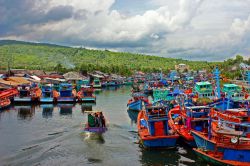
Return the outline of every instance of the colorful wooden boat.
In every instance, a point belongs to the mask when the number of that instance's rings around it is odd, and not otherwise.
[[[82,102],[96,102],[96,96],[93,94],[95,90],[93,88],[89,87],[82,87],[81,89],[77,94],[78,100]]]
[[[99,133],[103,133],[107,131],[106,122],[106,120],[103,115],[102,112],[96,111],[85,111],[85,113],[88,113],[88,120],[86,124],[85,123],[84,131],[87,132]]]
[[[236,109],[232,109],[222,112],[212,109],[210,112],[209,129],[208,134],[200,133],[193,131],[192,132],[196,141],[198,149],[195,150],[197,154],[207,161],[221,165],[250,165],[250,125],[249,110]]]
[[[194,92],[195,96],[193,98],[193,102],[196,103],[198,99],[200,99],[211,99],[207,101],[207,100],[202,101],[202,100],[201,101],[203,102],[200,104],[204,105],[209,103],[206,102],[209,102],[214,99],[216,99],[216,97],[214,93],[213,87],[211,83],[207,81],[202,81],[204,82],[197,82],[195,83]]]
[[[170,89],[163,88],[165,89],[153,89],[153,94],[154,102],[161,101],[171,101],[175,99],[175,95],[174,97],[173,93],[170,92]]]
[[[211,118],[208,129],[209,129],[209,132],[205,133],[203,133],[195,131],[191,131],[192,134],[194,138],[198,148],[202,148],[208,150],[214,151],[216,148],[217,144],[223,144],[225,143],[230,144],[232,138],[239,137],[237,138],[241,137],[244,140],[249,140],[247,141],[243,141],[238,143],[238,147],[234,149],[236,149],[240,147],[246,147],[250,145],[250,124],[249,126],[250,119],[248,115],[248,111],[247,110],[237,109],[232,109],[222,112],[220,112],[214,109],[213,108],[210,112]],[[223,146],[219,146],[217,150],[221,152],[224,151]]]
[[[10,107],[11,102],[10,98],[11,98],[19,93],[18,92],[16,89],[6,89],[8,90],[0,91],[0,110],[7,108],[9,105]]]
[[[38,87],[34,87],[27,85],[21,85],[23,86],[19,86],[17,89],[19,93],[14,98],[14,102],[26,102],[39,101],[40,97],[41,97],[42,93],[41,89]]]
[[[43,103],[53,103],[54,101],[53,90],[52,85],[48,84],[47,85],[43,85],[41,86],[42,94],[40,98],[40,102]]]
[[[72,84],[65,83],[61,83],[59,87],[59,94],[57,95],[58,97],[56,99],[57,102],[75,102],[76,100],[76,91],[77,90],[73,89]]]
[[[168,116],[166,110],[166,108],[162,107],[156,107],[150,106],[152,107],[147,107],[146,110],[140,111],[138,115],[137,121],[138,135],[139,135],[141,144],[146,148],[173,148],[176,146],[176,142],[179,136],[173,133],[170,129],[168,125]]]
[[[192,147],[196,147],[196,144],[194,139],[190,132],[193,130],[201,132],[207,133],[208,119],[208,115],[210,108],[205,106],[199,106],[187,107],[184,109],[182,109],[178,106],[169,111],[168,116],[169,114],[169,125],[180,137],[185,143]]]
[[[0,110],[7,108],[9,105],[10,107],[11,102],[9,98],[1,98],[0,101]]]
[[[93,84],[93,88],[97,89],[101,89],[102,86],[100,80],[98,79],[94,79]]]
[[[147,96],[148,95],[144,95],[146,94],[139,92],[135,92],[137,93],[132,93],[132,97],[129,101],[128,99],[127,107],[128,105],[128,110],[131,110],[138,111],[142,110],[143,104],[144,103],[145,105],[149,103]]]
[[[142,109],[142,100],[133,98],[134,99],[130,99],[128,102],[127,107],[128,105],[128,110],[141,111]]]
[[[245,95],[247,94],[243,92],[245,91],[241,89],[238,85],[234,84],[224,84],[223,87],[222,91],[224,92],[224,96],[225,96],[232,100],[236,102],[244,100],[250,100],[250,96],[249,95]]]

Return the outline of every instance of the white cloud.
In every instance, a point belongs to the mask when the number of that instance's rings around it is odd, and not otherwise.
[[[41,1],[35,1],[31,7],[32,12],[36,10],[38,15],[44,14],[45,16],[41,18],[42,22],[22,22],[16,26],[23,33],[15,33],[15,28],[10,34],[7,29],[11,26],[6,26],[6,31],[0,32],[1,38],[11,38],[36,41],[44,41],[74,45],[85,45],[89,47],[102,47],[124,51],[130,51],[157,54],[163,56],[169,56],[195,59],[220,60],[233,56],[238,53],[245,55],[249,55],[250,37],[249,33],[250,15],[250,0],[231,0],[230,3],[226,0],[181,0],[177,1],[167,0],[148,0],[144,3],[152,4],[152,8],[145,10],[143,14],[127,15],[112,7],[116,0],[43,0]],[[48,16],[45,14],[59,6],[67,8],[73,7],[73,12],[69,11],[68,15],[61,15],[57,12],[58,17],[49,17],[51,20],[44,21]],[[0,20],[4,20],[4,16],[0,16]],[[29,19],[26,12],[25,19]],[[6,25],[11,24],[9,21]],[[133,5],[130,9],[133,10]]]

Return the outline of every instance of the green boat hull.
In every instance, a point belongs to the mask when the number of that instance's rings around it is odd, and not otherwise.
[[[196,151],[194,151],[198,157],[199,157],[205,161],[213,165],[220,166],[231,166],[229,165],[224,163],[209,157],[203,154]]]

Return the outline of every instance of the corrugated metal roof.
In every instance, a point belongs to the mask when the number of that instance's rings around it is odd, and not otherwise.
[[[211,83],[207,81],[205,82],[198,82],[195,84],[200,85],[211,85]]]
[[[14,86],[25,84],[29,84],[31,83],[22,77],[9,77],[5,79],[0,79],[0,83],[5,85],[9,85]]]

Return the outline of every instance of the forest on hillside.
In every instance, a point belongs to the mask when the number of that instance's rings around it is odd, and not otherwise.
[[[217,65],[222,71],[226,77],[232,78],[236,78],[240,76],[239,65],[242,62],[250,64],[250,57],[248,60],[244,60],[242,56],[238,55],[235,59],[229,59],[223,62],[190,61],[181,59],[168,58],[146,55],[123,52],[114,52],[107,50],[93,50],[82,48],[76,48],[45,44],[19,43],[17,42],[13,43],[9,42],[2,45],[0,41],[0,69],[6,69],[8,65],[12,68],[36,69],[40,69],[48,71],[52,71],[65,72],[74,70],[85,73],[98,70],[108,73],[115,73],[127,76],[138,70],[145,72],[156,72],[161,70],[164,72],[174,69],[175,65],[182,63],[188,64],[192,70],[197,71],[195,70],[205,69],[210,71]]]

